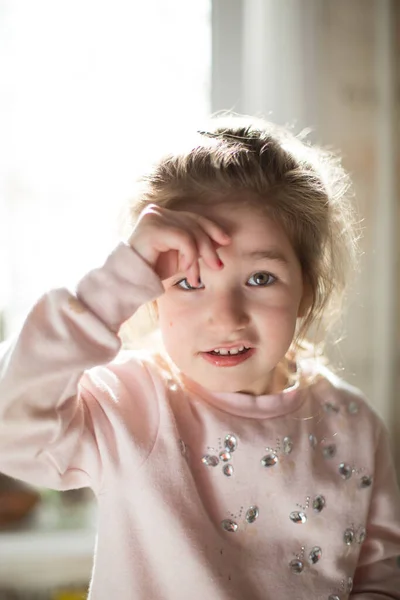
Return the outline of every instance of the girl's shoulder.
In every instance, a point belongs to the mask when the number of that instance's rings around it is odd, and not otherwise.
[[[301,364],[301,371],[305,374],[305,378],[315,401],[323,408],[324,412],[332,414],[342,414],[360,422],[367,420],[380,429],[384,425],[377,409],[362,390],[348,381],[337,373],[324,362],[317,359],[305,359]]]
[[[146,348],[142,349],[123,348],[113,360],[103,365],[99,365],[86,370],[82,377],[81,382],[82,386],[91,389],[92,393],[96,389],[113,395],[123,387],[153,389],[169,385],[176,377],[173,372],[173,367],[165,358],[161,352],[157,349]]]

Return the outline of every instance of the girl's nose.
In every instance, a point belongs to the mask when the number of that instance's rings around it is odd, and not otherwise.
[[[207,307],[208,317],[208,326],[226,332],[242,329],[248,325],[250,318],[246,304],[240,294],[228,293],[222,293],[210,299]]]

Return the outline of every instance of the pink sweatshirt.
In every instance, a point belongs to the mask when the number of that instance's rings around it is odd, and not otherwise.
[[[93,488],[99,503],[98,533],[90,592],[91,600],[343,600],[351,597],[359,600],[400,599],[400,501],[385,427],[358,391],[324,369],[313,384],[274,395],[253,396],[242,393],[212,393],[185,377],[159,356],[144,352],[120,352],[119,327],[140,305],[164,293],[158,275],[128,246],[121,242],[102,267],[85,275],[74,294],[63,288],[46,293],[32,309],[18,337],[8,344],[0,365],[0,471],[34,484],[63,490],[85,486]]]

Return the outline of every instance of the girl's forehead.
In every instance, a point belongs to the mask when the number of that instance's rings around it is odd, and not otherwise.
[[[238,238],[250,236],[254,238],[260,236],[265,238],[272,237],[275,239],[286,236],[280,225],[270,217],[265,209],[247,202],[227,201],[222,201],[213,205],[205,204],[196,204],[187,209],[197,214],[204,216],[222,227],[228,234]]]

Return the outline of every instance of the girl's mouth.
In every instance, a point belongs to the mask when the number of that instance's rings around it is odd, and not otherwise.
[[[236,354],[220,354],[214,351],[206,352],[202,352],[201,355],[206,361],[218,367],[224,367],[235,366],[245,361],[251,357],[255,352],[255,348],[246,348]]]

